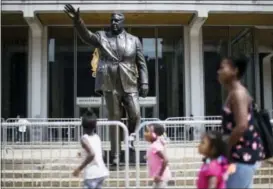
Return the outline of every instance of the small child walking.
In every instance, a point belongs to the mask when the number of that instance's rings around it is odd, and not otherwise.
[[[146,127],[145,136],[146,141],[150,142],[150,145],[147,151],[146,158],[150,177],[153,178],[153,188],[160,189],[167,188],[168,182],[169,181],[171,177],[171,173],[168,164],[168,159],[166,155],[166,142],[164,138],[164,136],[165,130],[163,125],[157,124],[153,124]]]
[[[80,166],[74,170],[73,175],[75,176],[79,176],[80,172],[84,169],[84,175],[83,173],[84,183],[84,188],[87,189],[101,189],[104,181],[109,175],[109,172],[105,165],[104,161],[103,160],[101,138],[95,133],[96,127],[96,117],[92,110],[88,110],[88,112],[84,115],[82,119],[83,135],[81,139],[81,145],[83,149],[81,156],[84,157],[84,160]]]
[[[228,176],[228,172],[229,166],[227,158],[227,145],[224,141],[220,132],[212,131],[207,133],[203,136],[198,148],[199,153],[204,156],[203,163],[200,170],[198,175],[197,186],[198,189],[225,189],[226,187],[226,181]]]

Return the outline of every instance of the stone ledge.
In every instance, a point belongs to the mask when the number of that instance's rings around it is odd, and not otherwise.
[[[53,170],[55,171],[49,170],[12,170],[8,171],[6,170],[2,171],[2,175],[1,173],[2,178],[9,179],[13,179],[13,178],[17,179],[21,178],[24,179],[33,178],[31,179],[50,178],[57,178],[64,179],[71,178],[73,169],[69,169],[71,170]],[[199,169],[197,168],[195,169],[183,169],[185,170],[177,169],[171,169],[171,171],[173,175],[173,177],[177,177],[181,178],[186,177],[196,177]],[[257,171],[256,176],[256,177],[271,178],[269,177],[273,175],[273,168],[269,169],[261,169]],[[123,169],[118,171],[110,171],[109,179],[122,178],[124,178],[126,173]],[[139,174],[140,178],[147,178],[148,174],[146,168],[141,170]],[[137,176],[136,170],[130,170],[129,173],[129,177],[132,178],[136,178]]]
[[[1,183],[1,186],[7,188],[14,187],[69,187],[71,188],[80,187],[82,182],[81,183],[81,178],[73,178],[63,179],[57,178],[53,179],[52,178],[48,179],[24,179],[27,181],[22,181],[22,179],[3,179]],[[196,182],[196,177],[187,177],[183,178],[179,177],[180,178],[176,178],[176,180],[172,180],[169,182],[169,186],[186,186],[184,185],[190,186],[190,185],[194,186]],[[125,183],[124,178],[120,179],[107,179],[104,184],[105,187],[125,187]],[[268,184],[268,187],[270,187],[270,184],[273,183],[273,178],[267,178],[255,177],[254,180],[254,184]],[[140,186],[142,187],[149,186],[153,185],[151,180],[146,178],[144,179],[140,178]],[[136,179],[134,178],[129,179],[130,186],[135,186],[136,184]]]

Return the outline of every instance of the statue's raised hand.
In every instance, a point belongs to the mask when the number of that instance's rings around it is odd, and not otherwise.
[[[64,8],[64,12],[73,20],[75,21],[79,20],[80,14],[79,7],[76,12],[75,8],[70,4],[66,4]]]

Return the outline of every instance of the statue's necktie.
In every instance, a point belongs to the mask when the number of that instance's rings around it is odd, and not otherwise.
[[[121,44],[120,38],[119,34],[117,37],[116,35],[116,50],[118,58],[120,59],[121,57],[120,58],[122,48],[120,44]]]

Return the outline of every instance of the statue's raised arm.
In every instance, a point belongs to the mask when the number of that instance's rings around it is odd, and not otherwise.
[[[68,15],[70,19],[72,19],[74,26],[76,29],[79,36],[82,40],[84,43],[97,47],[99,44],[99,36],[98,36],[90,31],[88,30],[83,21],[80,17],[80,12],[79,7],[76,11],[75,8],[70,4],[66,4],[64,8],[64,12]]]

